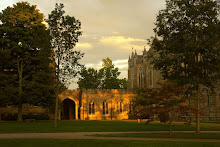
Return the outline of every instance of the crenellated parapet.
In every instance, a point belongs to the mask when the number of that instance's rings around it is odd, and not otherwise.
[[[132,93],[126,89],[83,89],[82,92],[85,93],[89,93],[93,94],[100,93],[121,93],[119,94],[128,93]]]
[[[129,68],[131,68],[139,64],[141,64],[145,61],[146,61],[147,58],[146,58],[148,54],[148,52],[144,46],[143,54],[142,55],[138,55],[136,49],[134,53],[133,49],[132,47],[132,52],[131,57],[129,54],[128,67]]]
[[[134,94],[130,91],[123,89],[85,89],[81,90],[67,90],[63,92],[59,95],[60,100],[62,101],[68,98],[74,100],[78,101],[79,100],[82,98],[89,97],[97,97],[102,98],[106,97],[111,98],[115,96],[116,95],[132,95]]]

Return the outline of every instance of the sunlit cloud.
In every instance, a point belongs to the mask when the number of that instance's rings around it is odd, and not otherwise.
[[[77,43],[76,46],[77,49],[86,50],[93,48],[91,47],[93,46],[89,43]]]
[[[120,68],[119,69],[119,70],[123,70],[126,69],[127,71],[128,65],[128,60],[126,59],[124,60],[117,60],[113,61],[113,63],[115,66],[116,67]]]
[[[95,64],[85,64],[85,65],[87,69],[90,68],[94,68],[94,69],[98,70],[102,68],[102,62],[100,61],[99,63]]]
[[[117,44],[122,43],[129,43],[133,41],[145,42],[145,40],[141,39],[130,38],[126,38],[122,36],[112,36],[108,37],[102,37],[100,41],[104,43],[112,43],[113,42]]]
[[[119,32],[111,32],[114,34],[119,34]]]
[[[128,63],[127,59],[123,60],[118,60],[112,61],[115,66],[115,67],[119,68],[119,71],[127,71],[128,67]],[[101,69],[102,67],[102,61],[101,61],[96,64],[85,64],[86,68],[88,69],[89,68],[93,68],[97,70]]]
[[[118,48],[126,50],[130,50],[132,47],[137,50],[143,50],[143,49],[145,45],[148,50],[149,48],[148,44],[147,46],[147,41],[144,39],[130,38],[126,38],[122,36],[112,36],[108,37],[102,37],[100,40],[100,42],[106,45],[113,46],[117,47]]]

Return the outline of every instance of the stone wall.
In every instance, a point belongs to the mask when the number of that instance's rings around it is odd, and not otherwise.
[[[86,119],[93,120],[117,120],[128,119],[129,108],[129,104],[130,104],[132,98],[132,94],[124,90],[84,90],[82,93],[82,97],[81,114],[81,118],[82,120]],[[95,113],[93,114],[89,114],[89,104],[91,103],[94,102],[95,106]],[[107,102],[107,114],[103,114],[103,102]],[[118,111],[120,106],[120,102],[121,103],[122,111]]]
[[[132,93],[127,91],[128,90],[117,90],[111,89],[113,90],[92,90],[72,91],[65,91],[59,96],[62,103],[65,99],[70,99],[74,101],[76,105],[75,104],[76,119],[87,120],[117,120],[128,119],[128,114],[130,110],[129,106],[132,99],[133,94]],[[92,114],[91,112],[91,104],[95,105],[94,106],[93,109],[94,109]],[[105,115],[103,112],[105,109]],[[103,106],[103,102],[104,104],[106,106]]]

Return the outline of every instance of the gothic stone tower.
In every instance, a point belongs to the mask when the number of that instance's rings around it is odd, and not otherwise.
[[[151,63],[151,59],[148,57],[156,56],[156,55],[153,50],[154,49],[150,49],[147,52],[145,48],[142,55],[138,55],[136,51],[134,53],[132,49],[132,53],[130,57],[129,55],[128,66],[128,90],[132,90],[134,88],[154,88],[159,86],[158,83],[163,81],[163,79],[160,73],[160,71],[154,69],[152,64]],[[220,119],[220,81],[218,81],[213,90],[214,91],[205,91],[207,90],[205,87],[201,94],[201,113],[202,115],[201,120],[206,121],[219,121]],[[189,99],[188,104],[192,106],[196,106],[195,105],[194,99]],[[192,120],[196,119],[194,114],[190,114],[190,116],[187,116],[187,119],[192,119]]]
[[[162,80],[160,73],[160,72],[154,69],[153,70],[153,65],[152,65],[150,60],[148,57],[150,53],[153,53],[152,49],[151,49],[148,51],[147,52],[145,47],[142,55],[138,55],[135,49],[135,53],[134,53],[132,48],[132,52],[131,57],[129,54],[128,67],[128,90],[132,90],[134,88],[153,88],[157,86],[158,82]]]

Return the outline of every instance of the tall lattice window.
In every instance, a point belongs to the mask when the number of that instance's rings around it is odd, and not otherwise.
[[[143,86],[143,71],[141,66],[140,65],[139,70],[138,75],[139,73],[138,78],[139,88],[142,88]]]
[[[149,85],[153,86],[153,69],[149,69]]]
[[[95,114],[95,104],[96,103],[92,102],[90,103],[89,104],[89,114],[91,115]]]
[[[117,113],[122,113],[122,102],[117,102]]]
[[[109,113],[108,110],[108,102],[104,101],[103,104],[103,114],[108,114]]]

